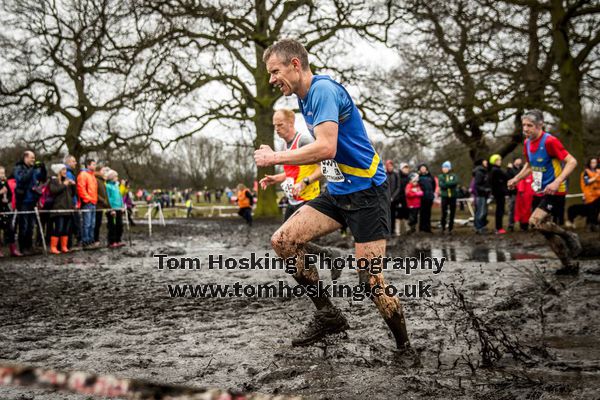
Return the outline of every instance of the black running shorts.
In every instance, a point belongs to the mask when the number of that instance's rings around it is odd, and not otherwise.
[[[542,196],[534,196],[532,203],[532,211],[538,208],[542,209],[554,217],[558,217],[560,212],[564,212],[564,208],[565,196],[553,195],[544,195]]]
[[[356,243],[363,243],[388,238],[390,234],[390,200],[386,181],[382,185],[373,187],[357,192],[345,195],[332,195],[326,189],[317,197],[306,204],[335,220],[343,225],[347,224],[351,231]]]

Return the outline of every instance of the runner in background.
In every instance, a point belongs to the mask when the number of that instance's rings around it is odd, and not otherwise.
[[[266,175],[259,181],[260,185],[263,190],[270,185],[279,183],[285,194],[288,199],[288,205],[284,217],[284,222],[288,220],[295,211],[320,194],[320,189],[319,180],[322,176],[320,169],[317,164],[312,164],[308,165],[283,165],[284,172],[274,175]],[[309,134],[303,134],[295,130],[295,115],[293,111],[288,109],[282,109],[276,111],[273,116],[273,125],[278,136],[286,142],[286,150],[294,150],[300,148],[315,141]]]
[[[253,197],[250,191],[244,184],[240,183],[237,187],[237,201],[239,209],[238,213],[246,222],[249,228],[251,227],[253,222],[252,215],[252,211]]]
[[[577,274],[580,266],[572,260],[579,255],[582,249],[578,235],[561,228],[553,219],[559,211],[567,193],[566,179],[573,172],[577,165],[577,161],[563,146],[557,138],[544,131],[544,121],[542,112],[538,110],[531,110],[522,117],[523,130],[526,137],[524,148],[525,165],[517,175],[507,183],[509,189],[514,188],[517,183],[531,173],[533,178],[532,187],[535,193],[533,201],[533,211],[529,221],[530,226],[542,233],[563,264],[562,268],[556,271],[557,274]]]
[[[276,175],[267,175],[260,180],[260,185],[263,190],[270,184],[280,183],[287,201],[287,205],[284,217],[284,223],[301,207],[320,194],[320,188],[319,179],[323,176],[317,163],[310,165],[283,165],[284,172]],[[293,111],[288,109],[283,109],[275,112],[273,118],[273,125],[278,136],[286,142],[286,150],[290,151],[297,149],[314,142],[314,138],[309,134],[301,134],[295,130],[295,115]],[[317,254],[324,258],[339,258],[342,254],[336,250],[325,248],[310,242],[305,245],[309,254]],[[341,274],[342,270],[333,268],[331,272],[332,281],[338,279]]]

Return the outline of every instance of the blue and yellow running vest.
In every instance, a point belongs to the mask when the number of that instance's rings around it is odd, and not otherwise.
[[[385,182],[386,176],[380,157],[375,151],[367,135],[361,116],[351,97],[342,85],[323,75],[314,75],[308,94],[304,99],[298,99],[300,111],[303,115],[310,133],[314,137],[314,126],[327,121],[332,121],[338,124],[338,132],[337,151],[333,160],[326,160],[321,163],[323,172],[328,181],[327,188],[332,195],[342,195],[364,190],[373,186],[378,186]]]
[[[531,141],[526,138],[525,145],[527,154],[532,171],[533,179],[532,187],[536,193],[542,192],[546,186],[553,182],[562,172],[563,167],[561,161],[555,158],[550,157],[546,149],[546,139],[552,135],[544,131],[537,150],[533,153],[531,151]],[[562,193],[566,192],[566,181],[560,184],[557,193]]]

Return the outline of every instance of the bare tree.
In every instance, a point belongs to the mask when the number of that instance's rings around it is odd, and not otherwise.
[[[166,106],[162,115],[172,116],[163,124],[170,129],[177,129],[179,134],[174,140],[195,134],[217,121],[233,131],[243,131],[254,136],[254,145],[263,144],[273,145],[272,113],[274,105],[281,96],[268,82],[269,77],[261,57],[267,47],[282,37],[295,37],[305,44],[306,48],[313,54],[327,54],[322,50],[331,45],[343,46],[341,33],[345,31],[355,32],[364,39],[385,41],[388,27],[396,20],[389,1],[366,2],[357,0],[342,1],[326,0],[316,2],[309,0],[284,1],[278,0],[232,1],[140,0],[147,12],[158,17],[172,34],[169,44],[179,49],[169,58],[172,72],[171,82],[181,97],[176,106],[186,105],[187,112],[174,115]],[[260,192],[256,215],[279,215],[274,187]],[[273,172],[273,167],[258,169],[258,176]],[[315,62],[324,65],[318,57]]]
[[[582,105],[582,99],[587,97],[591,101],[596,101],[598,93],[600,78],[600,5],[592,0],[503,0],[507,3],[521,7],[546,21],[547,33],[544,38],[549,44],[547,53],[555,69],[555,76],[547,83],[557,93],[560,105],[553,113],[559,120],[558,128],[569,150],[581,162],[586,154],[584,139],[584,117]]]
[[[515,71],[504,63],[506,53],[520,51],[504,43],[507,34],[506,29],[497,22],[502,17],[499,10],[474,1],[460,0],[450,2],[438,1],[410,0],[403,3],[408,30],[400,33],[401,38],[395,44],[403,57],[403,63],[386,79],[392,86],[387,92],[378,87],[373,88],[372,104],[379,100],[378,107],[365,110],[371,120],[386,131],[398,133],[428,143],[439,141],[445,142],[449,133],[466,146],[472,159],[484,157],[490,154],[488,138],[497,137],[506,131],[505,126],[518,115],[517,111],[522,108],[521,96],[515,95],[521,90],[515,82]],[[506,154],[513,150],[521,140],[520,129],[510,130],[499,153]]]
[[[111,0],[8,0],[2,3],[2,23],[6,27],[0,35],[0,62],[3,66],[0,75],[0,126],[5,132],[16,131],[51,151],[57,152],[64,147],[72,154],[78,157],[89,152],[148,141],[155,121],[151,115],[155,106],[165,101],[164,83],[159,81],[164,58],[156,44],[159,39],[151,21],[143,21],[127,1]]]
[[[393,43],[403,56],[403,62],[387,80],[392,83],[389,91],[373,86],[371,103],[377,107],[365,110],[372,121],[390,134],[399,134],[423,141],[445,142],[449,134],[466,146],[472,159],[489,156],[491,139],[496,137],[494,151],[504,155],[513,151],[522,140],[520,118],[524,109],[539,108],[560,119],[559,130],[576,158],[581,159],[583,142],[579,122],[583,95],[597,94],[598,48],[598,8],[585,1],[569,2],[563,1],[513,0],[499,1],[485,0],[444,2],[440,1],[408,0],[401,3],[407,28]],[[570,57],[564,50],[565,40],[577,52],[576,56]],[[557,10],[567,10],[563,15]]]
[[[216,187],[218,182],[227,176],[227,160],[229,156],[228,152],[223,151],[223,145],[220,141],[203,137],[196,138],[187,138],[178,144],[176,152],[181,153],[182,169],[191,179],[192,186],[197,187],[207,186],[211,188]]]

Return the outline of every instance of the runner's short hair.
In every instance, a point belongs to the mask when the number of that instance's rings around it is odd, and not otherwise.
[[[282,114],[287,121],[294,122],[295,120],[295,113],[291,109],[287,109],[286,108],[282,109],[276,110],[276,114],[278,112]]]
[[[272,55],[277,55],[285,65],[290,65],[292,58],[298,58],[304,71],[309,69],[308,56],[308,52],[302,44],[296,40],[292,39],[281,39],[267,48],[263,54],[263,62],[267,62]]]
[[[527,119],[531,121],[536,125],[540,125],[544,123],[543,112],[537,109],[527,111],[522,117],[521,120]]]

